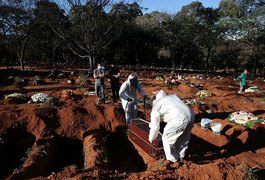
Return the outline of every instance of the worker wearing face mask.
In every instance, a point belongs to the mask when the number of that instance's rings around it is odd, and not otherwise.
[[[141,94],[141,96],[145,98],[147,97],[146,94],[141,86],[135,73],[131,73],[128,78],[121,86],[119,91],[119,95],[121,99],[122,103],[122,106],[125,112],[126,123],[129,124],[131,120],[137,117],[137,110],[138,100],[136,95],[137,91]]]
[[[186,150],[187,150],[190,137],[191,133],[192,126],[194,121],[194,114],[190,108],[175,94],[168,95],[165,91],[161,90],[157,93],[155,101],[154,99],[151,114],[151,121],[149,125],[150,129],[149,136],[149,140],[151,144],[155,138],[156,138],[159,132],[160,126],[160,122],[165,122],[166,124],[163,133],[162,138],[163,146],[165,154],[167,160],[174,162],[181,160],[184,158]]]

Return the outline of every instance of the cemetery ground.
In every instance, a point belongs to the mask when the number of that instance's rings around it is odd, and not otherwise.
[[[162,89],[169,93],[175,93],[187,103],[192,108],[196,115],[196,119],[193,127],[189,148],[183,161],[171,164],[164,164],[162,159],[153,159],[129,139],[124,131],[125,123],[123,110],[120,103],[112,103],[110,84],[107,78],[105,82],[107,98],[106,104],[97,104],[97,99],[94,95],[94,81],[92,76],[87,76],[87,70],[80,70],[71,73],[72,69],[64,69],[51,73],[51,69],[30,69],[22,72],[15,68],[7,70],[0,68],[0,179],[62,179],[66,178],[77,179],[209,179],[242,179],[254,178],[261,179],[265,177],[265,119],[265,81],[261,78],[249,78],[249,87],[257,86],[256,90],[238,94],[238,81],[227,75],[208,75],[191,72],[183,73],[179,76],[170,78],[171,74],[160,69],[138,71],[139,79],[149,98],[145,111],[140,96],[139,111],[138,116],[150,122],[151,98],[156,91]],[[220,135],[214,134],[211,129],[205,130],[201,127],[201,118],[208,118],[215,122],[222,123],[222,130]],[[243,113],[247,117],[249,113],[255,120],[245,118],[246,123],[230,120],[233,112]],[[48,95],[49,99],[37,99],[36,103],[31,97],[38,93]],[[126,79],[131,71],[127,69],[122,70],[121,84]]]

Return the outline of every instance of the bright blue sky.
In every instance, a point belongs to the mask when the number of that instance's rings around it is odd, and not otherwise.
[[[153,11],[165,12],[172,13],[176,13],[181,10],[182,6],[190,4],[191,2],[195,2],[196,0],[139,0],[138,2],[142,8],[148,8],[147,12],[143,10],[143,13],[149,13]],[[220,0],[198,0],[198,1],[202,3],[204,7],[210,7],[217,8],[219,5]],[[128,0],[124,2],[128,2],[130,3],[134,1],[132,0]],[[112,0],[115,2],[119,2],[119,0]]]

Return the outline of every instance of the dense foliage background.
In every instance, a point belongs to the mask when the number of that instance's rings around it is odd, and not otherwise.
[[[226,69],[241,70],[245,68],[251,69],[254,75],[264,74],[265,56],[265,0],[221,0],[218,9],[206,8],[198,0],[184,7],[175,14],[154,11],[148,14],[143,14],[143,8],[136,2],[130,4],[123,2],[113,3],[109,0],[10,0],[0,0],[0,65],[6,66],[19,64],[23,70],[25,64],[46,65],[50,66],[57,65],[92,67],[98,62],[132,65],[163,66],[178,68],[185,68],[209,70]]]

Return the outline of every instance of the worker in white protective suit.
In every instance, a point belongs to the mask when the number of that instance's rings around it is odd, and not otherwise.
[[[193,112],[176,94],[168,95],[165,91],[161,90],[157,93],[156,98],[153,102],[153,105],[151,113],[151,121],[149,125],[150,129],[149,136],[149,140],[151,144],[155,138],[156,138],[159,132],[160,126],[160,122],[165,122],[166,124],[163,132],[162,139],[166,159],[172,162],[180,161],[184,158],[186,150],[187,150],[191,132],[192,127],[195,117]]]
[[[119,91],[119,95],[121,99],[122,103],[122,106],[125,112],[126,123],[129,124],[131,120],[137,117],[137,110],[138,100],[136,94],[137,90],[141,95],[142,97],[146,98],[146,94],[141,86],[135,73],[131,74],[130,74],[127,80],[121,86]]]

